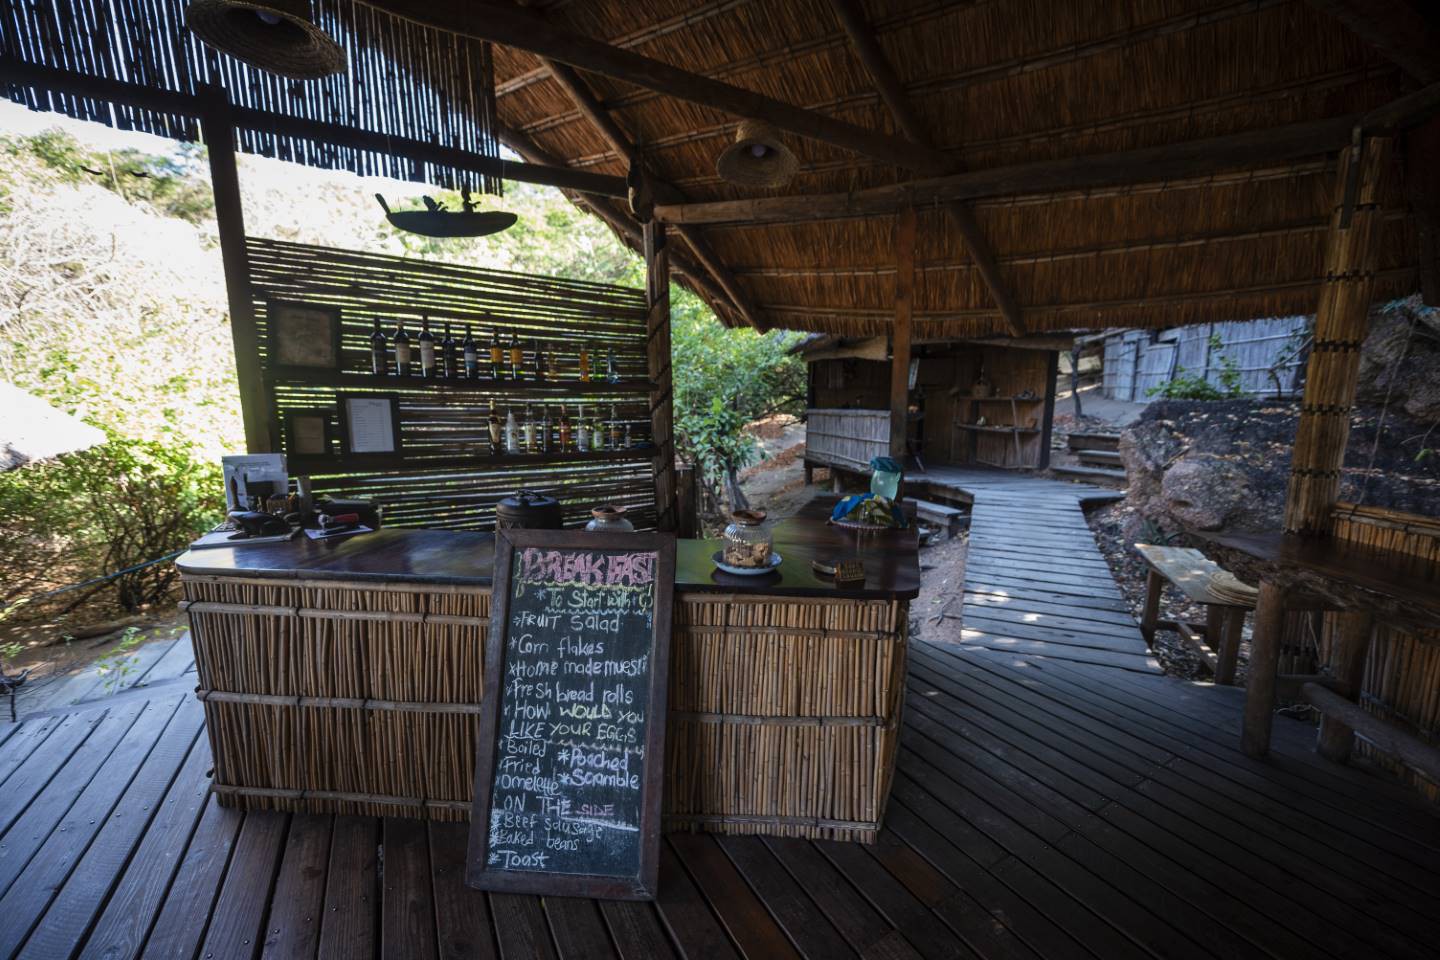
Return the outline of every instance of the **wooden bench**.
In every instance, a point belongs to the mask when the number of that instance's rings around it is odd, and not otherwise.
[[[1211,587],[1211,577],[1224,570],[1198,550],[1191,548],[1136,544],[1135,548],[1148,567],[1145,604],[1141,624],[1141,631],[1148,645],[1153,646],[1155,630],[1173,630],[1198,653],[1214,674],[1215,683],[1234,684],[1237,659],[1246,613],[1254,608],[1254,602],[1238,603],[1234,598],[1217,594]],[[1190,600],[1206,607],[1206,621],[1202,623],[1159,619],[1159,605],[1162,591],[1167,581]]]
[[[921,518],[942,528],[946,531],[948,538],[953,538],[964,520],[968,517],[968,513],[962,509],[938,503],[918,500],[911,500],[915,506],[917,515]]]

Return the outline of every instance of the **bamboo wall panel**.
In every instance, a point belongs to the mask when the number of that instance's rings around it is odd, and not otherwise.
[[[249,808],[462,820],[468,819],[489,620],[489,590],[474,588],[196,576],[184,578],[184,587],[215,766],[214,788],[223,804]],[[696,594],[677,597],[674,622],[665,810],[667,828],[871,842],[882,819],[897,747],[907,649],[907,604],[882,601],[811,600]]]
[[[573,424],[579,414],[613,423],[637,445],[651,436],[645,294],[637,289],[541,277],[247,237],[250,278],[277,449],[289,450],[285,415],[293,411],[326,411],[333,433],[328,456],[290,456],[291,474],[311,476],[315,491],[337,497],[374,500],[384,506],[386,524],[458,529],[491,529],[498,500],[521,489],[537,489],[560,498],[569,525],[587,522],[590,508],[607,501],[627,507],[638,528],[656,525],[652,448],[493,457],[486,424],[493,405],[497,416],[550,413],[553,437],[562,408]],[[497,331],[507,351],[513,334],[531,364],[534,343],[551,352],[555,371],[546,382],[375,376],[371,371],[370,338],[376,318],[388,338],[403,319],[413,343],[425,316],[439,341],[448,322],[455,340],[463,340],[467,325],[481,345],[482,366],[488,366],[489,337]],[[272,366],[268,308],[272,301],[335,307],[340,310],[340,367],[335,371]],[[395,395],[399,406],[400,454],[394,458],[345,458],[341,445],[340,402],[349,394]],[[588,384],[578,380],[579,351],[588,344],[594,376]],[[605,363],[613,352],[619,383],[605,381]]]
[[[1434,744],[1440,743],[1440,626],[1424,632],[1405,631],[1378,622],[1366,665],[1359,703],[1367,710]],[[1416,556],[1440,564],[1440,519],[1403,513],[1387,509],[1339,503],[1333,513],[1333,535],[1341,539]],[[1410,771],[1392,758],[1373,749],[1366,741],[1356,738],[1357,753],[1401,777],[1433,801],[1440,804],[1440,785]],[[1332,633],[1327,623],[1322,654],[1327,659]]]
[[[0,25],[0,54],[24,63],[56,68],[102,79],[133,82],[174,93],[196,95],[207,85],[223,85],[233,105],[284,118],[299,118],[453,148],[498,159],[492,55],[488,44],[422,26],[352,0],[312,0],[305,4],[315,22],[346,51],[346,73],[299,83],[253,67],[207,46],[184,26],[188,0],[39,0],[12,4],[16,16]],[[320,167],[499,193],[500,179],[432,163],[247,128],[237,132],[240,151]],[[8,97],[33,109],[53,110],[75,118],[192,142],[201,138],[195,118],[170,115],[19,85],[6,85]]]
[[[871,458],[889,455],[889,411],[884,409],[870,410],[848,409],[811,409],[806,412],[806,447],[805,458],[808,462],[852,470],[868,471]]]

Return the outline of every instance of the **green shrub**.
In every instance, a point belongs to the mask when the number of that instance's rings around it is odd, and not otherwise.
[[[217,464],[196,458],[189,446],[113,437],[97,447],[0,474],[0,564],[8,572],[0,601],[6,606],[55,589],[109,574],[178,551],[220,518],[224,494]],[[63,614],[86,602],[102,600],[129,612],[170,598],[177,580],[173,564],[161,563],[103,583],[63,594],[23,612],[24,616]]]
[[[1233,399],[1243,396],[1239,364],[1230,356],[1218,356],[1220,367],[1217,377],[1220,383],[1218,388],[1202,376],[1191,375],[1184,367],[1177,366],[1175,375],[1169,382],[1147,389],[1146,396],[1181,400],[1214,400]],[[1212,334],[1209,340],[1211,350],[1218,350],[1222,345],[1221,337]]]

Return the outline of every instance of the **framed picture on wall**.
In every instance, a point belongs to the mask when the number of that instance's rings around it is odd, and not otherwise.
[[[334,411],[326,409],[288,411],[285,416],[286,454],[305,456],[324,456],[332,453],[332,419]]]
[[[267,304],[267,318],[269,362],[272,366],[338,369],[340,365],[340,308],[328,307],[271,299]]]
[[[399,453],[401,444],[400,438],[399,400],[396,395],[356,394],[341,398],[341,421],[344,432],[343,448],[346,455],[378,455]]]

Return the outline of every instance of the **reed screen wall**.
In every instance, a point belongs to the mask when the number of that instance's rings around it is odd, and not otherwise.
[[[491,529],[498,500],[521,489],[535,489],[560,499],[568,526],[584,523],[591,508],[605,502],[626,506],[639,529],[656,525],[652,447],[492,456],[487,424],[492,402],[501,420],[511,408],[521,417],[527,405],[557,414],[562,403],[571,419],[580,413],[629,426],[632,443],[645,443],[650,435],[644,291],[629,288],[540,277],[248,237],[249,271],[261,347],[265,397],[278,450],[285,450],[291,474],[311,476],[316,493],[373,500],[384,507],[386,524],[458,529]],[[484,345],[497,330],[506,346],[515,333],[529,363],[533,341],[550,349],[556,369],[546,381],[378,376],[371,373],[370,336],[377,317],[388,338],[403,318],[413,345],[423,316],[439,341],[448,322],[457,341],[464,337],[466,323]],[[281,302],[335,308],[340,311],[339,365],[333,369],[276,365],[268,311]],[[349,456],[342,451],[340,405],[344,396],[387,395],[398,399],[400,449],[396,455]],[[297,455],[287,426],[289,413],[323,412],[332,428],[325,455]],[[578,379],[579,350],[588,343],[597,375],[588,384]],[[613,350],[619,381],[606,383],[603,374],[607,352]]]
[[[0,56],[24,63],[196,97],[206,85],[222,85],[235,108],[274,118],[238,129],[238,148],[244,152],[321,167],[500,193],[501,180],[470,171],[281,131],[287,119],[315,121],[368,134],[379,134],[453,148],[478,156],[498,158],[491,49],[489,44],[422,26],[352,0],[312,0],[313,21],[345,49],[347,73],[300,83],[251,66],[205,45],[184,26],[188,0],[30,0],[6,4],[14,13],[0,19]],[[186,141],[201,139],[196,118],[54,92],[38,86],[12,82],[4,91],[15,102],[81,119]]]
[[[1423,631],[1407,631],[1377,621],[1374,640],[1368,654],[1359,700],[1362,707],[1433,744],[1440,743],[1440,628]],[[1433,563],[1440,562],[1440,519],[1342,502],[1332,512],[1335,538],[1425,558]],[[1356,738],[1356,752],[1413,785],[1433,802],[1440,803],[1440,785],[1412,771],[1394,758],[1376,750],[1362,738]],[[1328,660],[1333,635],[1329,616],[1321,636],[1320,660]]]
[[[202,700],[215,761],[213,789],[224,805],[248,808],[461,820],[469,819],[489,617],[490,589],[417,583],[380,584],[191,575],[183,578]],[[873,842],[883,818],[897,753],[906,673],[908,603],[695,594],[675,596],[664,810],[667,829]]]

